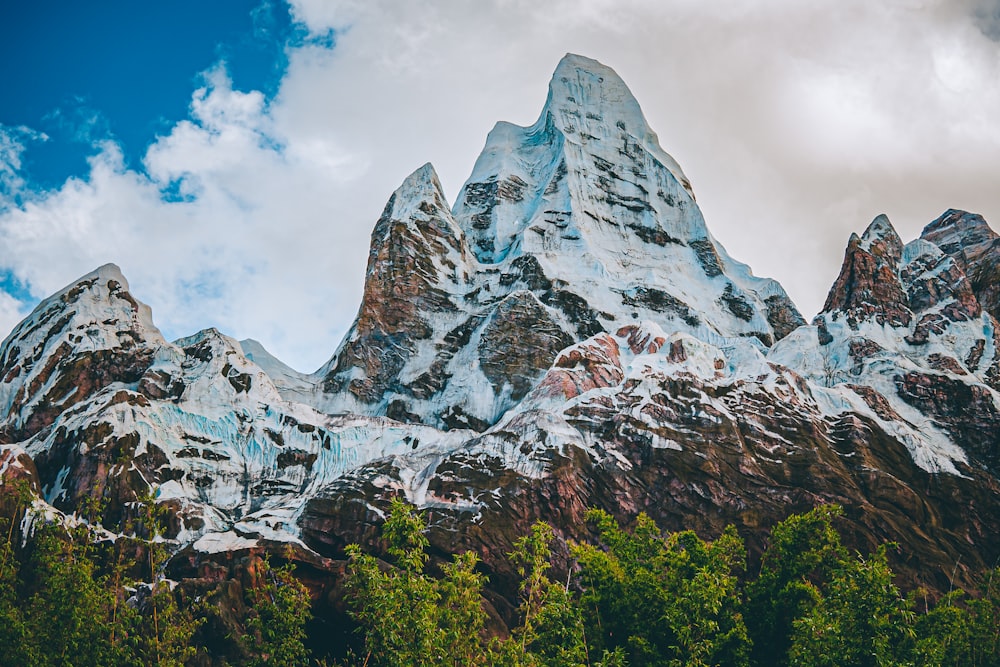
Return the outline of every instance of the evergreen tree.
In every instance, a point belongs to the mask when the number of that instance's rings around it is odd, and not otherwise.
[[[0,516],[0,533],[6,537],[0,545],[0,667],[19,667],[34,663],[29,636],[20,598],[20,587],[21,564],[15,550],[16,526],[30,504],[32,495],[26,482],[20,481],[7,485],[3,490],[3,503],[6,515],[9,510],[9,516]]]
[[[905,649],[914,636],[913,625],[915,618],[908,601],[903,598],[892,581],[893,575],[887,563],[885,544],[867,559],[860,555],[841,561],[833,572],[829,582],[822,591],[814,586],[811,595],[816,602],[803,616],[794,621],[789,658],[792,663],[804,667],[885,667],[908,664],[909,654]]]
[[[479,559],[472,553],[457,556],[444,570],[444,579],[437,580],[423,572],[428,560],[424,518],[398,499],[394,499],[382,532],[388,544],[387,552],[396,567],[383,568],[378,559],[361,551],[359,545],[350,545],[347,550],[350,558],[347,585],[352,597],[352,615],[365,632],[363,664],[375,666],[398,667],[417,665],[460,667],[484,664],[485,656],[480,644],[485,618],[481,605],[482,575],[474,571]]]
[[[522,580],[520,588],[522,601],[520,607],[521,625],[515,628],[507,645],[493,648],[504,664],[528,665],[542,667],[577,667],[588,663],[586,640],[582,613],[567,585],[551,581],[547,575],[551,565],[551,544],[554,538],[552,528],[546,524],[539,522],[533,525],[530,533],[517,541],[511,557]]]
[[[35,654],[35,664],[43,666],[100,666],[128,663],[128,653],[120,646],[113,646],[110,640],[112,633],[109,612],[113,605],[111,593],[96,576],[94,564],[90,557],[90,537],[83,528],[72,534],[58,534],[65,529],[54,525],[46,525],[39,528],[34,540],[33,571],[36,590],[27,602],[27,621]]]

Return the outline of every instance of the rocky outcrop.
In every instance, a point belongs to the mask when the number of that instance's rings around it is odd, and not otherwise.
[[[922,230],[921,238],[933,243],[954,259],[958,266],[968,277],[971,289],[982,307],[996,319],[1000,319],[1000,238],[980,215],[951,208]]]
[[[1000,440],[994,423],[1000,404],[995,375],[991,370],[998,362],[997,321],[982,307],[963,267],[970,267],[959,240],[964,223],[971,233],[972,256],[977,257],[985,240],[994,236],[985,224],[954,213],[929,225],[923,237],[903,246],[888,220],[880,215],[862,237],[851,236],[842,271],[813,327],[797,331],[773,348],[768,359],[787,365],[816,382],[832,387],[844,384],[864,388],[861,395],[878,416],[904,442],[917,464],[931,472],[969,464],[996,474]],[[949,240],[949,254],[928,239]]]
[[[463,236],[448,210],[438,178],[430,165],[426,165],[409,177],[393,195],[373,231],[362,305],[355,323],[334,359],[321,371],[323,392],[332,395],[349,394],[361,411],[383,411],[393,395],[407,390],[406,381],[400,378],[401,373],[421,347],[433,347],[440,337],[435,325],[442,319],[451,320],[462,310],[460,302],[470,274]],[[428,379],[440,389],[446,380],[444,368],[438,368],[438,377]],[[442,354],[434,359],[442,367]]]
[[[841,271],[829,293],[822,312],[830,314],[832,318],[845,317],[851,328],[856,328],[859,321],[871,318],[880,325],[888,325],[897,327],[910,325],[912,314],[908,306],[906,294],[900,281],[899,268],[903,247],[900,238],[884,215],[876,218],[861,236],[852,235],[847,248]]]

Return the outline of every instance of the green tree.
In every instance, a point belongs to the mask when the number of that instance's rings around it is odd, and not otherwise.
[[[815,603],[804,615],[794,621],[789,658],[792,663],[804,667],[885,667],[909,664],[910,655],[906,648],[915,636],[913,628],[915,615],[892,581],[893,574],[887,563],[887,545],[883,545],[867,559],[860,555],[840,561],[823,591],[814,586],[812,593]]]
[[[15,551],[16,526],[30,504],[32,495],[26,482],[18,481],[13,484],[7,483],[2,490],[4,510],[4,516],[0,517],[0,533],[6,537],[0,545],[0,648],[0,667],[30,665],[35,661],[31,654],[30,638],[20,599],[20,587],[21,563]]]
[[[915,665],[940,666],[1000,667],[1000,568],[985,572],[979,583],[979,597],[970,598],[962,591],[956,591],[944,597],[926,613],[917,617],[913,653]]]
[[[964,654],[959,654],[965,664],[977,667],[1000,667],[1000,568],[995,568],[982,574],[979,587],[980,597],[967,602],[969,613],[969,642]]]
[[[309,653],[304,644],[306,636],[305,627],[311,617],[310,600],[307,588],[293,576],[294,566],[289,562],[280,568],[272,568],[269,559],[264,558],[262,573],[262,585],[246,592],[249,609],[246,642],[251,655],[250,665],[268,665],[278,667],[292,667],[308,664]]]
[[[630,665],[744,665],[748,661],[749,641],[740,609],[741,602],[736,573],[744,567],[745,555],[742,541],[730,525],[714,543],[703,542],[691,530],[663,536],[653,520],[641,513],[632,530],[624,531],[608,513],[593,509],[587,517],[596,524],[603,547],[575,544],[573,550],[580,567],[580,577],[584,590],[582,602],[587,618],[587,635],[596,649],[623,650]]]
[[[749,633],[753,640],[752,659],[754,663],[763,667],[787,665],[794,621],[809,612],[818,600],[818,586],[824,585],[833,572],[848,555],[833,524],[834,519],[842,515],[841,507],[826,504],[801,515],[792,515],[774,527],[770,536],[770,543],[762,557],[760,575],[747,586],[746,620]]]
[[[125,605],[118,595],[114,599],[112,611],[113,631],[129,638],[129,644],[140,664],[161,667],[180,667],[197,654],[197,649],[192,643],[192,638],[204,619],[196,617],[194,608],[180,606],[173,582],[166,579],[162,570],[170,554],[161,538],[167,516],[164,508],[156,503],[153,488],[131,505],[136,515],[124,525],[131,534],[118,537],[115,552],[115,563],[108,578],[110,587],[121,595],[124,591],[123,572],[129,563],[123,561],[127,554],[132,561],[141,556],[148,582],[133,582],[143,593],[136,608]]]
[[[588,664],[585,630],[581,611],[568,586],[550,580],[547,573],[551,566],[551,545],[554,539],[553,529],[546,524],[539,522],[532,526],[531,532],[516,542],[511,557],[522,580],[520,587],[521,603],[519,610],[522,623],[513,630],[511,638],[505,643],[494,646],[495,660],[502,664],[553,667],[575,667]]]
[[[444,566],[443,579],[436,579],[423,572],[428,561],[424,518],[399,499],[393,499],[382,533],[388,543],[387,552],[396,567],[384,567],[379,560],[361,551],[359,545],[350,545],[347,550],[350,559],[347,576],[347,586],[351,596],[351,613],[365,633],[363,663],[372,666],[401,667],[412,665],[445,666],[483,665],[486,658],[480,643],[486,617],[481,606],[482,575],[475,571],[479,559],[472,553],[457,555],[450,565]]]
[[[113,604],[111,592],[96,575],[94,563],[90,558],[90,536],[81,530],[69,536],[61,526],[51,524],[40,527],[34,539],[33,568],[35,591],[27,602],[27,623],[31,633],[31,642],[38,665],[53,665],[98,666],[129,663],[128,651],[111,643],[112,628],[109,619]]]
[[[965,592],[958,590],[950,593],[941,599],[935,606],[916,618],[912,643],[908,649],[914,664],[920,667],[935,667],[947,665],[968,665],[975,664],[962,658],[970,646],[972,625],[968,609],[960,604]],[[911,595],[910,604],[914,607],[917,595]]]

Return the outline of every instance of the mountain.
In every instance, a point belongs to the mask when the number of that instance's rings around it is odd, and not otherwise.
[[[337,353],[314,377],[317,389],[310,403],[327,412],[379,415],[446,428],[467,427],[483,432],[526,395],[563,348],[597,333],[648,319],[715,341],[746,337],[762,351],[804,322],[778,282],[753,276],[747,266],[732,259],[707,229],[687,178],[673,159],[663,151],[629,90],[614,71],[590,59],[569,55],[556,68],[540,118],[528,128],[501,122],[492,130],[469,179],[450,210],[431,165],[420,168],[393,194],[373,232],[363,299],[356,321]]]
[[[643,510],[666,529],[693,528],[710,538],[731,522],[745,535],[752,559],[762,552],[764,531],[789,514],[834,501],[846,508],[841,526],[850,546],[865,549],[890,539],[900,544],[893,566],[908,582],[942,593],[1000,559],[1000,347],[997,334],[997,236],[980,216],[950,210],[906,245],[883,215],[848,242],[843,265],[820,314],[807,325],[777,281],[755,276],[711,237],[682,168],[663,150],[627,87],[609,67],[570,54],[556,68],[543,112],[530,128],[498,123],[452,207],[431,165],[420,167],[393,193],[373,229],[364,293],[355,322],[328,362],[312,376],[293,371],[252,340],[238,342],[212,329],[168,343],[116,267],[104,266],[43,301],[0,345],[0,479],[27,478],[39,496],[35,511],[57,519],[80,511],[95,497],[106,505],[101,522],[112,535],[124,528],[137,499],[151,492],[170,515],[171,577],[216,581],[237,574],[240,552],[289,546],[334,614],[346,543],[359,542],[372,551],[387,502],[400,494],[429,512],[434,554],[473,549],[481,555],[500,617],[516,594],[506,555],[536,519],[551,523],[562,538],[586,539],[584,512],[598,506],[625,522]]]

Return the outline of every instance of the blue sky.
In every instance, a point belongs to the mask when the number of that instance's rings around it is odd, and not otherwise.
[[[89,170],[86,158],[94,152],[93,143],[102,139],[114,139],[122,147],[126,166],[138,165],[149,143],[188,115],[191,92],[202,73],[220,61],[225,63],[236,90],[260,90],[272,97],[288,65],[284,47],[298,35],[286,4],[279,2],[261,4],[258,0],[175,0],[169,3],[139,3],[126,0],[77,1],[73,0],[40,0],[28,3],[9,3],[0,22],[0,62],[4,63],[4,102],[0,107],[0,123],[10,127],[26,126],[49,138],[30,142],[22,157],[22,176],[37,188],[56,188],[70,176],[85,177]]]
[[[455,197],[496,120],[531,124],[544,103],[547,80],[564,52],[582,53],[615,68],[635,93],[651,126],[691,179],[711,231],[736,258],[781,281],[808,319],[818,310],[839,268],[847,238],[884,211],[907,241],[949,206],[976,211],[1000,227],[1000,0],[720,0],[710,3],[681,0],[423,0],[226,0],[169,2],[40,0],[2,5],[0,18],[0,337],[43,298],[107,261],[120,265],[136,297],[152,306],[155,322],[171,340],[213,326],[237,338],[254,337],[291,366],[311,372],[331,356],[354,316],[360,299],[371,230],[387,199],[407,174],[429,161],[435,165],[449,198]]]

